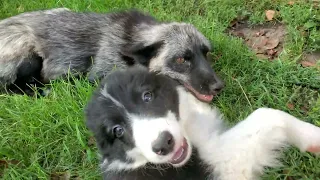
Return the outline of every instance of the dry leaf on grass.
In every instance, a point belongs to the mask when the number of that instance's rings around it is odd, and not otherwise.
[[[288,4],[290,5],[292,5],[296,2],[292,1],[289,1]]]
[[[278,51],[273,49],[271,49],[267,51],[267,56],[268,54],[271,58],[272,57],[276,56]]]
[[[267,43],[268,42],[268,38],[267,38],[264,36],[258,36],[260,37],[255,37],[250,40],[252,41],[248,41],[249,45],[250,43],[252,44],[251,47],[258,53],[263,53],[264,51],[264,47]]]
[[[287,104],[288,109],[293,110],[294,108],[294,104],[290,103]]]
[[[266,10],[265,13],[267,20],[271,21],[274,17],[275,15],[275,11],[273,10]]]
[[[265,49],[269,49],[267,50],[273,49],[277,47],[279,43],[279,39],[275,38],[269,38],[265,46]]]

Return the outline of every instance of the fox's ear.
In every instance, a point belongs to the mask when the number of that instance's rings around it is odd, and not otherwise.
[[[128,46],[127,46],[121,51],[122,55],[127,57],[131,59],[135,62],[139,62],[139,63],[144,65],[147,66],[149,65],[150,59],[151,59],[156,56],[159,51],[163,45],[164,44],[163,41],[158,41],[150,45],[146,45],[143,43],[139,43]]]

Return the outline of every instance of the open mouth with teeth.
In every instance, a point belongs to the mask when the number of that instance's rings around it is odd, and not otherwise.
[[[187,158],[188,154],[188,147],[189,149],[187,141],[184,137],[183,143],[182,144],[174,154],[170,161],[171,164],[176,165],[180,164],[181,163]]]
[[[184,83],[184,86],[190,91],[200,100],[205,102],[209,102],[207,103],[211,102],[214,96],[215,95],[210,95],[202,94],[197,91],[191,86],[188,84]]]

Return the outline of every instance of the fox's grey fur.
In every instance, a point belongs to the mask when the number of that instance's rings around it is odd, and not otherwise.
[[[41,82],[46,83],[59,77],[63,77],[69,72],[76,74],[87,74],[90,80],[97,80],[110,73],[115,67],[121,69],[137,64],[147,66],[150,70],[160,72],[191,86],[201,94],[210,95],[214,94],[223,87],[223,83],[216,75],[205,58],[206,53],[211,50],[210,42],[192,24],[172,22],[168,23],[159,22],[152,17],[136,10],[125,11],[102,14],[87,12],[77,13],[65,8],[28,12],[15,16],[0,21],[0,85],[16,83],[23,74],[24,81],[28,81],[35,76],[39,76]],[[186,63],[176,64],[177,58],[184,58]]]

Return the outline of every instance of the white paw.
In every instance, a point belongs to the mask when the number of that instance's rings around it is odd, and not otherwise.
[[[297,137],[299,142],[300,146],[297,146],[301,149],[300,150],[309,152],[313,153],[317,155],[320,155],[320,128],[314,125],[307,123],[305,123],[301,126],[296,128],[297,132],[291,132],[295,134],[297,134],[292,137]]]

